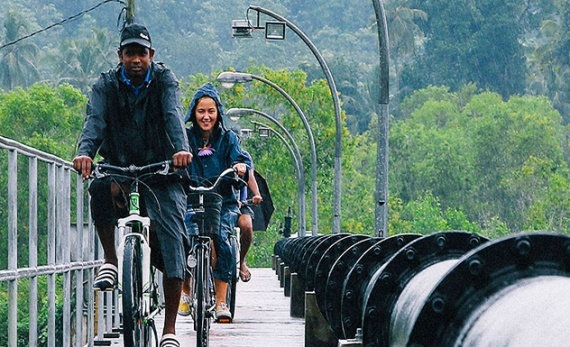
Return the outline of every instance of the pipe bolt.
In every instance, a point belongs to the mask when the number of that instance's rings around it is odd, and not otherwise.
[[[446,303],[444,299],[441,297],[436,297],[431,300],[431,307],[434,312],[439,314],[443,313]]]
[[[527,256],[531,253],[532,246],[530,242],[527,238],[523,238],[516,241],[515,249],[518,255],[523,256]]]
[[[483,269],[483,263],[478,259],[471,259],[468,263],[468,269],[471,274],[471,275],[476,276],[480,275],[482,273]]]

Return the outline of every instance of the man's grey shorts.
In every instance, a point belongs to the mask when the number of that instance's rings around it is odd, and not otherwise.
[[[146,215],[151,219],[155,232],[151,234],[150,245],[152,249],[152,263],[169,278],[177,278],[183,280],[185,276],[185,264],[187,239],[184,224],[184,218],[186,211],[186,196],[182,183],[170,183],[152,186],[151,191],[144,185],[139,185],[141,215]],[[113,204],[111,193],[111,179],[107,178],[93,180],[90,185],[89,190],[91,197],[91,206],[92,218],[96,227],[115,225],[118,219],[128,215],[127,207],[120,208]]]

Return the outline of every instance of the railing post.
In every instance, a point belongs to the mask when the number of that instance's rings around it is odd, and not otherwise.
[[[8,154],[8,270],[17,271],[18,264],[17,263],[17,150],[10,150]],[[8,324],[8,342],[9,346],[17,346],[17,315],[18,293],[18,279],[13,279],[9,281],[8,297],[9,295]]]
[[[38,253],[37,240],[38,236],[37,199],[37,157],[29,157],[29,243],[29,267],[33,269],[37,267],[38,263]],[[31,347],[37,347],[38,329],[37,319],[38,313],[38,285],[37,276],[32,276],[29,280],[29,338],[28,345]]]
[[[48,166],[48,265],[53,267],[55,270],[56,262],[56,164],[51,162]],[[48,346],[56,346],[55,336],[56,292],[56,277],[55,273],[48,274]]]
[[[84,234],[83,215],[84,212],[83,207],[83,182],[80,175],[76,175],[76,240],[75,261],[79,262],[83,262],[83,253],[84,249],[83,238]],[[76,316],[75,328],[76,333],[74,346],[83,346],[83,313],[84,289],[83,285],[84,269],[76,270],[75,280],[76,302],[75,308]]]
[[[61,247],[61,252],[60,265],[67,266],[70,262],[70,201],[69,197],[70,193],[70,184],[69,169],[59,165],[58,170],[59,175],[58,179],[59,183],[59,201],[58,205],[59,209],[59,239]],[[63,281],[64,279],[63,290],[63,347],[69,347],[71,344],[71,290],[71,271],[68,270],[63,273]]]

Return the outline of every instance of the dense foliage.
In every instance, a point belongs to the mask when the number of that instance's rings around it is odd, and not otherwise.
[[[460,90],[464,84],[474,83],[480,88],[498,93],[506,100],[513,95],[546,95],[561,113],[566,124],[570,119],[570,84],[567,77],[570,70],[568,54],[570,47],[570,6],[566,0],[504,1],[463,0],[455,1],[384,0],[390,44],[391,100],[392,114],[401,118],[400,102],[416,90],[431,85],[446,85],[454,92]],[[67,82],[86,92],[100,71],[115,65],[118,31],[124,17],[118,18],[125,5],[117,0],[87,0],[79,2],[60,0],[6,0],[0,16],[0,77],[0,88],[8,90],[16,86],[28,86],[37,81]],[[231,38],[231,20],[248,18],[261,27],[271,17],[261,14],[258,24],[256,11],[247,11],[249,2],[244,0],[210,1],[183,0],[173,1],[135,0],[135,20],[149,27],[157,53],[156,58],[169,64],[180,78],[233,67],[239,70],[262,64],[274,69],[303,70],[308,74],[307,82],[322,79],[324,75],[313,54],[290,28],[284,41],[268,41],[263,39],[263,30],[254,30],[251,40]],[[350,3],[343,1],[262,0],[255,3],[284,17],[306,34],[327,61],[341,96],[348,129],[354,134],[366,131],[376,115],[377,95],[378,38],[372,2]],[[80,13],[84,15],[44,31],[40,30]],[[38,32],[22,42],[17,39]]]
[[[563,0],[514,1],[510,0],[465,0],[451,1],[386,0],[385,4],[390,40],[391,91],[389,149],[389,234],[408,232],[427,233],[449,229],[469,230],[493,237],[522,230],[546,230],[567,232],[570,221],[570,149],[567,142],[570,117],[570,2]],[[0,18],[0,134],[71,161],[83,118],[87,92],[99,73],[117,64],[118,17],[123,5],[117,0],[6,0]],[[231,39],[231,19],[245,18],[248,2],[239,0],[215,1],[181,0],[177,1],[137,0],[136,20],[148,26],[157,52],[156,58],[167,63],[181,80],[186,107],[194,91],[204,82],[215,82],[218,72],[230,69],[252,73],[273,81],[292,96],[307,116],[316,144],[319,232],[328,233],[331,229],[334,140],[335,128],[330,91],[315,57],[290,29],[284,41],[264,41],[261,30],[254,31],[252,39]],[[310,37],[328,63],[341,96],[343,111],[343,134],[342,231],[373,235],[378,109],[378,45],[372,4],[341,1],[263,0],[258,4],[286,17]],[[276,209],[268,232],[258,232],[248,260],[252,266],[268,266],[273,244],[280,237],[278,230],[290,206],[295,215],[298,184],[291,155],[278,138],[243,138],[243,145],[253,155],[257,170],[267,179]],[[229,89],[220,89],[226,107],[246,107],[260,110],[278,119],[291,133],[301,151],[306,180],[307,226],[311,227],[310,194],[311,164],[307,134],[297,113],[274,89],[256,81]],[[0,270],[7,267],[7,176],[0,177]],[[18,228],[21,245],[27,245],[27,188],[22,187],[18,197]],[[45,220],[45,191],[39,190],[39,263],[46,263]],[[256,128],[249,120],[266,121],[250,115],[236,123],[226,119],[229,128]],[[50,25],[92,8],[79,18],[42,32]],[[23,267],[28,261],[27,247],[18,248],[18,264]],[[26,182],[25,161],[18,165],[20,180]],[[1,154],[0,167],[6,173],[6,154]],[[248,11],[249,19],[256,21],[256,12]],[[0,307],[6,307],[5,296],[0,296]],[[5,342],[0,327],[0,346]],[[262,23],[271,18],[261,15]]]
[[[448,87],[429,87],[415,92],[402,103],[403,118],[391,121],[390,151],[389,234],[408,232],[425,233],[453,229],[471,230],[494,238],[520,230],[547,230],[565,232],[570,225],[570,171],[568,167],[569,152],[566,142],[568,131],[559,114],[546,97],[514,96],[505,102],[498,93],[480,91],[472,84],[452,93]],[[73,157],[75,142],[80,131],[86,98],[79,90],[67,85],[55,87],[45,84],[36,84],[28,88],[0,94],[0,126],[6,136],[69,160]],[[251,67],[249,73],[261,75],[283,87],[305,111],[314,134],[318,155],[319,232],[329,233],[331,229],[334,123],[329,89],[323,79],[307,83],[307,74],[302,71],[272,70],[265,67]],[[252,137],[243,139],[243,145],[253,155],[257,170],[267,179],[276,209],[269,230],[257,233],[248,259],[250,266],[268,266],[281,223],[289,208],[296,212],[297,183],[290,154],[277,138]],[[367,131],[361,135],[351,135],[345,127],[343,141],[342,231],[374,235],[373,199],[376,148],[375,131]],[[298,115],[278,93],[262,83],[252,83],[227,90],[220,88],[226,107],[251,107],[272,115],[290,130],[302,152],[306,178],[310,171],[307,136]],[[18,224],[19,236],[18,265],[27,265],[27,214],[26,161],[19,164]],[[0,228],[1,254],[7,255],[7,188],[6,175],[0,181]],[[45,181],[40,187],[38,260],[42,265],[46,262]],[[182,81],[185,106],[201,83],[215,80],[216,72],[209,75],[198,74]],[[254,128],[248,116],[236,123],[226,118],[226,125],[231,128]],[[6,169],[6,155],[0,156],[0,167]],[[6,268],[6,256],[0,258],[0,267]],[[293,229],[297,228],[297,216],[293,216]],[[45,178],[45,170],[40,169],[40,175]],[[307,226],[312,216],[307,212]]]

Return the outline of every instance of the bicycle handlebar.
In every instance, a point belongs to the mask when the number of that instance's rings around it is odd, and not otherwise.
[[[205,186],[192,186],[190,183],[188,186],[190,191],[192,192],[199,193],[210,192],[215,190],[218,186],[224,177],[231,173],[235,174],[234,175],[234,178],[237,177],[236,170],[232,168],[227,168],[220,174],[216,180],[212,185],[207,187]]]
[[[105,171],[115,171],[124,174],[126,174],[130,177],[137,177],[142,174],[154,174],[167,175],[171,170],[173,164],[172,160],[168,160],[160,162],[154,163],[142,166],[131,165],[127,167],[122,167],[108,164],[92,163],[92,172],[91,177],[98,178],[102,178],[113,174]]]
[[[245,200],[241,200],[240,203],[244,206],[255,206],[260,204],[258,203],[254,203],[252,199],[247,199]]]

